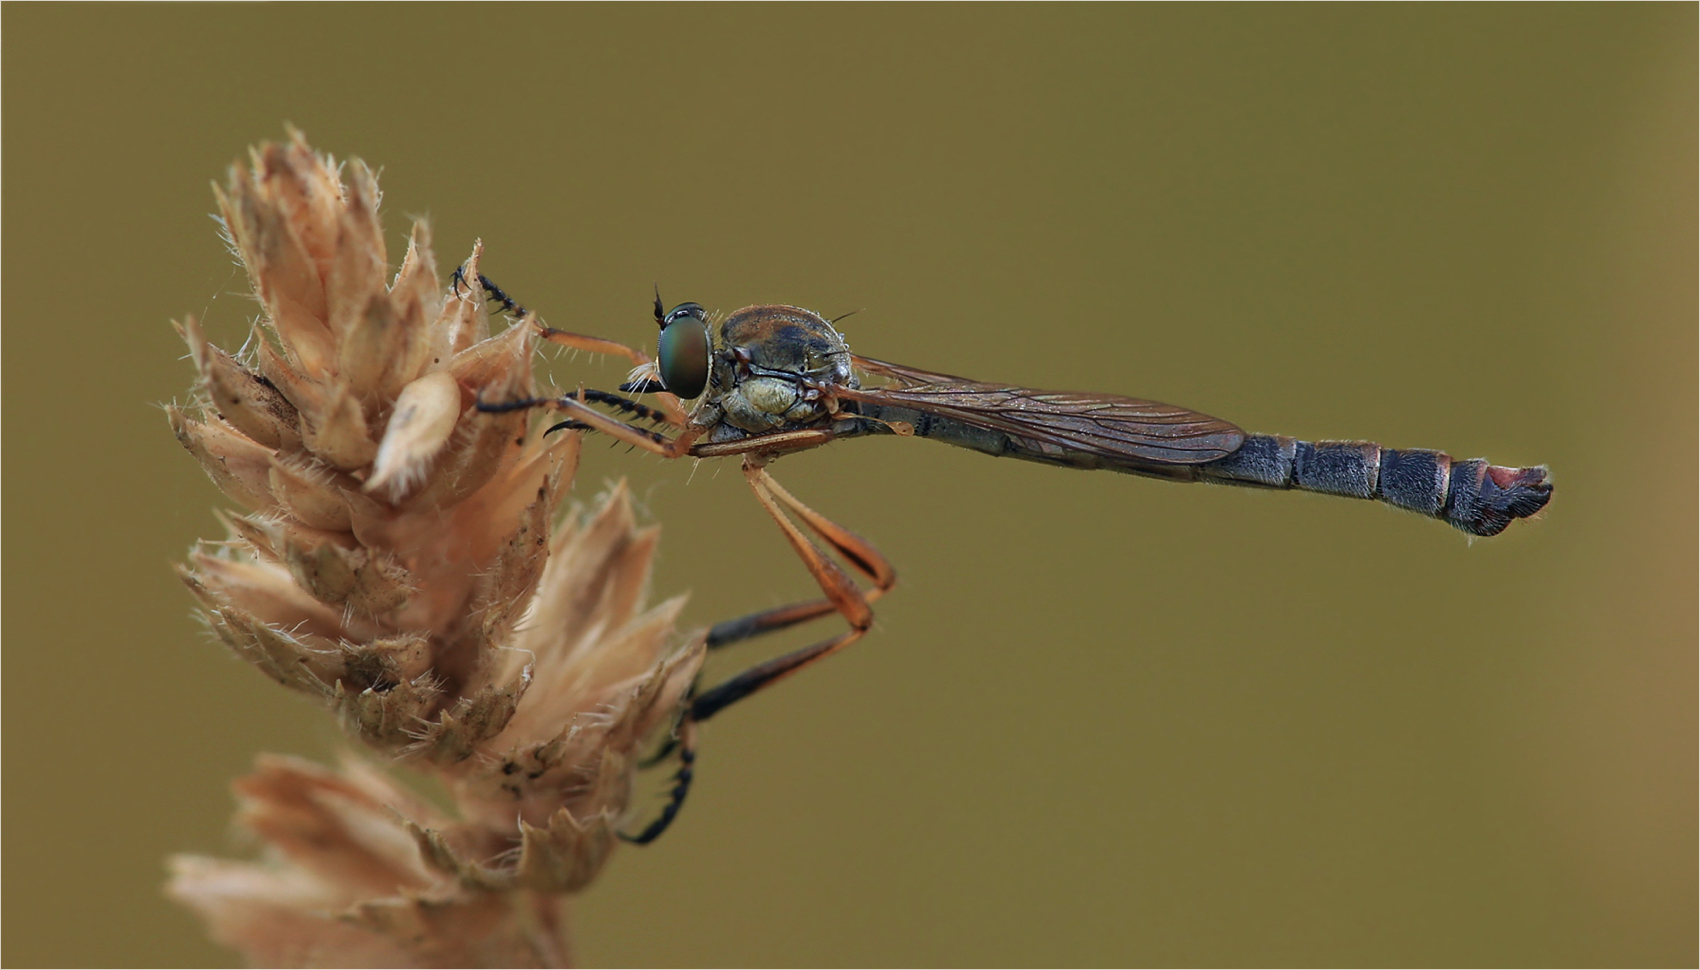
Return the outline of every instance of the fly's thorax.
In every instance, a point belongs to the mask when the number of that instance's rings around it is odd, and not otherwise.
[[[847,344],[827,320],[810,311],[793,306],[763,305],[737,310],[722,323],[712,364],[711,395],[724,414],[724,421],[738,428],[757,433],[817,424],[830,416],[829,404],[820,389],[836,386],[856,387]]]
[[[749,371],[757,375],[778,373],[801,376],[822,384],[844,384],[851,378],[850,353],[844,339],[824,318],[809,310],[784,305],[759,305],[732,312],[721,324],[718,346],[723,352],[731,352],[745,363]]]

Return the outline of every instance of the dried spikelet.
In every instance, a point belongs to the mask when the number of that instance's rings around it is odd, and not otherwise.
[[[546,437],[520,413],[480,414],[475,399],[531,395],[535,327],[528,321],[494,334],[480,294],[443,287],[424,225],[416,223],[401,268],[390,281],[372,172],[315,156],[297,132],[288,144],[260,146],[216,193],[222,218],[264,312],[241,358],[211,344],[193,318],[178,325],[200,376],[191,406],[167,410],[178,438],[242,512],[225,517],[229,538],[200,545],[180,571],[217,638],[273,679],[322,703],[348,732],[383,757],[441,775],[458,811],[440,812],[352,756],[338,771],[270,756],[236,786],[242,823],[268,847],[261,863],[178,857],[168,891],[207,918],[215,937],[262,965],[560,966],[568,959],[563,898],[592,880],[616,843],[615,825],[628,806],[633,752],[643,736],[672,717],[703,660],[701,636],[680,643],[673,631],[681,600],[641,607],[658,532],[637,527],[626,490],[618,486],[587,515],[553,524],[577,466],[577,434]]]

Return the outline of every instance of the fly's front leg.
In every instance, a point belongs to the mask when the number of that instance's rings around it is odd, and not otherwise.
[[[560,330],[546,326],[485,275],[480,272],[477,276],[477,285],[508,314],[522,318],[531,316],[542,339],[555,344],[596,354],[623,357],[651,377],[655,371],[653,361],[640,351],[618,342]],[[657,390],[656,396],[662,410],[667,414],[669,423],[679,426],[685,425],[686,412],[676,395]],[[458,297],[460,286],[471,286],[466,276],[464,267],[458,267],[453,274],[452,286]]]
[[[539,325],[539,336],[550,343],[595,354],[624,357],[648,378],[655,375],[655,365],[649,357],[637,349],[610,340],[565,331]],[[681,425],[685,424],[686,413],[678,397],[663,390],[654,390],[655,396],[661,408],[668,415],[670,423]]]
[[[528,317],[529,312],[510,297],[490,279],[482,273],[478,273],[476,277],[478,284],[488,296],[499,304],[504,312],[518,318]],[[458,299],[461,286],[466,286],[470,289],[471,285],[467,279],[464,265],[455,268],[452,278],[451,288]]]
[[[566,414],[566,420],[555,427],[595,431],[665,458],[677,458],[686,455],[702,432],[699,428],[688,426],[673,438],[616,420],[590,407],[585,402],[595,392],[597,400],[615,397],[601,392],[584,391],[579,394],[556,398],[531,398],[505,402],[477,402],[477,409],[483,412],[496,413],[540,407],[551,407]],[[646,416],[639,410],[639,417]]]
[[[680,427],[680,422],[676,421],[664,410],[650,407],[626,397],[599,390],[581,388],[570,396],[577,400],[606,405],[640,420]]]

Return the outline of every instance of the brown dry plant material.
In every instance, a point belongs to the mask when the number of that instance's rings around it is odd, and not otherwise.
[[[371,755],[348,755],[337,769],[270,755],[236,785],[240,822],[264,847],[259,862],[176,857],[168,892],[206,918],[213,936],[261,966],[554,966],[569,962],[564,900],[592,880],[616,843],[639,740],[673,716],[703,660],[703,638],[674,635],[681,597],[643,608],[657,529],[637,527],[626,490],[618,486],[590,509],[557,516],[573,478],[580,440],[576,432],[546,436],[521,413],[478,413],[475,400],[531,396],[535,323],[529,319],[493,334],[480,291],[443,285],[424,224],[416,223],[398,272],[390,276],[374,175],[358,160],[340,168],[294,133],[290,143],[260,146],[216,194],[231,247],[246,268],[262,313],[240,354],[211,345],[193,318],[178,325],[200,375],[190,405],[167,409],[174,433],[235,505],[224,540],[200,544],[180,572],[217,638],[272,679],[321,703]],[[440,777],[455,806],[446,812],[401,786],[376,765],[388,761]],[[476,279],[477,248],[465,268]]]

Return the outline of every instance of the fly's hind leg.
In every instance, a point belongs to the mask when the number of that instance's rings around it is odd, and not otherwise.
[[[865,540],[842,528],[799,501],[763,470],[745,467],[759,499],[780,524],[807,565],[812,558],[803,548],[819,551],[777,512],[773,502],[764,496],[763,489],[787,509],[801,519],[835,551],[873,584],[870,588],[858,591],[863,604],[872,604],[892,588],[896,580],[895,570],[880,552]],[[827,598],[800,602],[754,613],[714,625],[707,636],[707,647],[712,650],[843,611],[830,593]],[[829,587],[822,582],[823,592]]]
[[[710,645],[721,646],[838,612],[850,627],[844,633],[750,668],[693,699],[689,716],[698,721],[706,720],[720,710],[860,640],[872,623],[873,613],[870,604],[892,588],[897,580],[894,568],[874,546],[800,502],[772,478],[758,460],[747,458],[743,470],[754,493],[781,529],[826,597],[765,611],[717,625],[710,633]],[[796,517],[856,569],[871,580],[874,586],[864,591],[789,518]]]
[[[870,604],[895,586],[896,572],[887,559],[872,545],[800,502],[767,474],[760,459],[746,458],[744,472],[753,492],[778,524],[826,597],[765,611],[716,625],[709,634],[709,647],[716,647],[782,629],[836,612],[844,617],[850,629],[838,635],[749,668],[705,692],[688,698],[673,739],[657,755],[657,760],[677,750],[681,765],[668,801],[658,816],[636,835],[620,834],[624,840],[643,845],[659,837],[678,815],[694,778],[696,723],[709,719],[721,710],[859,641],[872,624],[873,614]],[[792,514],[874,584],[864,591],[787,516]]]
[[[686,715],[677,725],[674,736],[656,757],[657,761],[677,750],[680,765],[673,777],[673,785],[667,802],[657,816],[638,833],[616,832],[620,839],[633,844],[644,845],[651,843],[667,830],[682,809],[693,779],[696,754],[696,735],[694,722]]]

